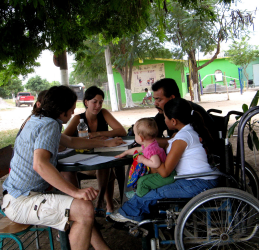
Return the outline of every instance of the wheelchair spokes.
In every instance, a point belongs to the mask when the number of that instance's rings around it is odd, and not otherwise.
[[[259,245],[257,241],[259,234],[259,201],[242,191],[230,188],[220,188],[206,191],[197,196],[186,205],[179,216],[175,232],[175,236],[177,249],[258,249]],[[218,190],[223,195],[220,195],[217,191]]]

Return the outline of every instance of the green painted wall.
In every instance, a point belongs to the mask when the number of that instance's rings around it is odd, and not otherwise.
[[[226,58],[220,58],[215,60],[211,63],[199,71],[202,79],[207,76],[203,81],[203,88],[212,83],[215,84],[215,79],[214,74],[216,70],[221,70],[224,76],[224,71],[227,77],[228,85],[231,80],[235,79],[237,87],[240,87],[238,71],[238,66],[233,64]],[[177,61],[170,60],[164,59],[166,60],[162,60],[155,59],[157,60],[144,60],[144,62],[139,64],[139,61],[134,62],[134,66],[143,65],[153,64],[164,63],[165,71],[165,78],[171,78],[175,79],[179,88],[182,97],[184,97],[188,91],[187,84],[186,75],[189,71],[187,67],[184,70],[184,81],[182,82],[181,74],[180,70],[176,70]],[[125,93],[125,89],[124,84],[121,77],[119,73],[115,69],[113,70],[114,80],[115,84],[120,83],[122,102],[124,103],[126,102]],[[133,93],[132,96],[134,102],[141,102],[144,96],[145,96],[145,92],[141,93]],[[205,64],[208,60],[200,60],[199,65]],[[249,74],[252,74],[252,65],[249,69]],[[217,84],[224,85],[223,81],[218,81]],[[259,58],[255,63],[259,63]],[[213,76],[210,75],[213,74]]]
[[[165,73],[165,77],[168,78],[173,78],[177,82],[181,95],[183,96],[188,92],[187,89],[187,83],[182,83],[181,76],[181,72],[176,70],[175,69],[177,62],[178,61],[171,61],[164,59],[166,60],[144,60],[143,64],[138,62],[140,61],[136,61],[133,66],[144,65],[153,64],[164,63]],[[114,69],[113,68],[113,73],[115,85],[117,84],[115,83],[120,83],[120,84],[122,103],[126,103],[125,90],[124,84],[122,79],[119,73]],[[134,102],[141,102],[143,98],[146,94],[145,92],[141,93],[133,93],[132,96]]]
[[[236,83],[238,88],[240,86],[239,82],[238,70],[238,66],[235,65],[231,63],[228,59],[229,58],[220,58],[215,60],[214,61],[200,70],[201,79],[202,79],[207,75],[214,74],[216,70],[221,70],[223,75],[224,75],[224,71],[226,75],[227,76],[232,78],[227,78],[228,85],[231,79],[236,78]],[[203,87],[206,87],[207,85],[212,83],[212,80],[214,84],[215,83],[215,77],[213,76],[208,76],[202,81]],[[199,64],[202,65],[208,61],[209,60],[201,60],[200,59]],[[223,85],[223,81],[219,81],[221,82],[216,82],[218,84]]]
[[[259,64],[259,58],[257,58],[257,59],[249,64],[246,71],[247,71],[249,78],[249,80],[253,80],[254,79],[253,68],[254,63],[255,64]]]

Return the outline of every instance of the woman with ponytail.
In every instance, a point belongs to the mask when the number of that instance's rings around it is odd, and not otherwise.
[[[174,98],[167,102],[164,107],[165,123],[170,130],[178,130],[174,137],[169,140],[166,150],[167,156],[165,162],[161,164],[157,171],[163,178],[168,177],[175,169],[178,175],[196,174],[213,171],[209,163],[211,160],[210,154],[213,141],[207,129],[204,125],[203,120],[199,113],[193,110],[188,101],[181,98]],[[177,180],[173,183],[164,186],[151,191],[142,197],[135,195],[129,201],[125,202],[118,212],[110,215],[110,218],[115,221],[125,222],[130,221],[136,223],[144,219],[144,215],[150,213],[149,208],[150,205],[154,205],[158,199],[169,198],[191,198],[205,190],[213,188],[217,186],[217,176],[207,176],[205,177],[198,177],[186,179],[181,179]],[[123,157],[131,152],[130,149],[117,157]]]

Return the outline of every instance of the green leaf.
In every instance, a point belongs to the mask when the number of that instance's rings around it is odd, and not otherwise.
[[[257,106],[259,97],[259,90],[258,90],[255,95],[253,99],[252,100],[251,105],[250,103],[250,108],[253,107]]]
[[[37,0],[33,0],[33,5],[35,9],[36,9],[38,5],[38,1]]]
[[[228,138],[230,138],[233,134],[236,127],[239,123],[239,121],[237,121],[229,128],[228,133]]]
[[[253,151],[253,145],[252,141],[251,134],[248,134],[247,141],[248,146],[251,151]]]
[[[235,119],[238,120],[243,116],[237,115],[239,116],[235,116]]]
[[[248,109],[248,105],[247,104],[243,104],[242,107],[244,114]]]
[[[254,145],[257,151],[259,150],[259,140],[255,131],[252,131],[252,136],[251,133],[248,134],[247,141],[248,146],[251,151],[253,151],[253,147]]]

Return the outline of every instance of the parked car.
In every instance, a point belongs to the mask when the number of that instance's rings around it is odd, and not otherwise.
[[[34,102],[34,98],[35,100],[34,96],[32,96],[30,92],[18,92],[16,99],[16,106],[19,107],[20,107],[20,105],[24,104],[29,106],[33,106]]]

